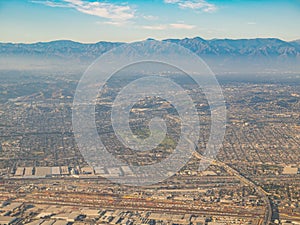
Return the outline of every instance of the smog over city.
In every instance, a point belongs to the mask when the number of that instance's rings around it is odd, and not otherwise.
[[[277,1],[261,0],[149,0],[145,1],[93,0],[14,0],[0,1],[0,224],[61,225],[109,224],[124,225],[276,225],[300,225],[300,34],[297,22],[300,18],[300,2],[296,0]]]

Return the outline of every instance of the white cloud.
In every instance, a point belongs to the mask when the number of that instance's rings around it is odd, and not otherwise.
[[[48,1],[34,0],[30,2],[34,3],[43,4],[47,6],[54,7],[59,7],[66,8],[69,7],[65,4],[60,3],[58,2],[50,1],[46,0]]]
[[[131,26],[135,24],[135,22],[134,21],[126,20],[109,20],[107,21],[97,21],[96,24],[103,25],[103,24],[105,25],[109,25],[118,27]]]
[[[102,25],[100,24],[104,24],[114,26],[120,27],[123,26],[125,26],[129,23],[126,21],[105,21],[103,22],[102,20],[101,22],[97,22],[95,23]]]
[[[175,29],[192,29],[196,27],[197,26],[181,23],[175,23],[171,24],[162,24],[156,25],[142,26],[143,29],[154,30],[158,30]]]
[[[152,30],[163,30],[167,29],[167,25],[150,25],[148,26],[142,26],[143,29]]]
[[[170,4],[175,4],[179,6],[179,7],[183,9],[187,9],[200,10],[206,12],[214,12],[217,10],[217,6],[204,0],[164,0],[165,3]]]
[[[180,23],[176,23],[174,24],[170,24],[170,27],[176,29],[191,29],[195,28],[195,25],[184,24]]]
[[[143,16],[144,19],[150,21],[154,21],[159,19],[159,17],[150,15],[145,15],[147,16]]]
[[[54,0],[50,1],[35,1],[35,3],[40,3],[53,7],[64,7],[73,8],[82,13],[99,17],[109,19],[115,21],[124,21],[129,20],[135,17],[135,10],[130,7],[131,6],[125,5],[119,5],[106,2],[91,2],[83,0],[63,0],[59,2]]]

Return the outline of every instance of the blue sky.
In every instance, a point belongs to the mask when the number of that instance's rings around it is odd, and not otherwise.
[[[75,0],[0,0],[0,42],[20,42],[27,43],[65,39],[83,42],[95,42],[103,40],[110,41],[124,41],[128,42],[152,38],[160,39],[171,38],[179,38],[200,36],[206,39],[219,38],[235,38],[274,37],[289,40],[300,39],[299,23],[300,19],[300,0],[196,0],[148,0],[144,1],[132,0],[125,1]]]

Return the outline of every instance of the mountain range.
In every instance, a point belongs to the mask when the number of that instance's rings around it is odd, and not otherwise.
[[[199,37],[194,38],[176,39],[167,39],[162,41],[175,43],[187,48],[201,57],[214,69],[219,73],[234,72],[242,72],[241,70],[252,72],[253,69],[256,68],[255,72],[274,72],[289,71],[293,73],[300,72],[300,40],[289,42],[274,38],[239,39],[235,40],[231,39],[218,39],[206,40]],[[125,44],[120,42],[101,42],[90,44],[80,43],[67,40],[58,40],[60,41],[42,42],[32,44],[10,43],[0,43],[0,69],[5,69],[5,66],[13,64],[16,59],[22,64],[32,58],[36,62],[29,65],[38,65],[41,60],[45,64],[51,61],[52,65],[61,60],[68,61],[75,61],[84,65],[88,64],[104,53],[115,47]],[[31,66],[27,65],[28,69]]]

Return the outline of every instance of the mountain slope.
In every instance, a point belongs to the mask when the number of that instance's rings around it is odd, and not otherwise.
[[[251,39],[240,39],[236,40],[228,39],[221,39],[205,40],[197,37],[192,39],[170,39],[164,40],[171,42],[176,43],[185,47],[191,50],[199,55],[204,55],[227,56],[292,56],[290,57],[300,56],[300,50],[296,46],[291,43],[283,41],[279,39],[271,38],[261,39],[263,38]]]
[[[228,39],[219,39],[205,40],[199,37],[189,39],[188,38],[182,39],[167,39],[163,41],[175,43],[185,47],[199,55],[222,56],[292,56],[290,57],[300,56],[300,41],[286,42],[279,39],[272,38],[260,39],[262,38],[252,39],[240,39],[236,40]],[[0,55],[7,55],[21,54],[26,55],[41,55],[63,57],[81,57],[94,58],[113,48],[122,44],[123,43],[105,42],[100,42],[93,44],[86,44],[70,41],[63,40],[61,41],[43,42],[31,44],[22,44],[0,43]]]
[[[70,58],[79,58],[87,60],[92,59],[106,52],[115,47],[119,46],[122,43],[104,42],[100,42],[93,44],[86,44],[65,40],[58,41],[46,42],[42,42],[31,44],[22,44],[0,43],[0,55],[5,55],[9,56],[14,55],[21,55],[44,56],[49,57]]]
[[[286,42],[282,40],[274,38],[238,39],[239,40],[225,39],[218,39],[206,40],[199,37],[194,38],[176,39],[167,39],[163,41],[175,43],[187,48],[204,59],[209,66],[217,73],[300,73],[300,41]],[[0,70],[8,69],[10,70],[15,68],[19,70],[44,68],[49,70],[54,67],[62,70],[69,69],[85,68],[94,60],[106,52],[123,44],[119,42],[100,42],[92,44],[86,44],[65,40],[59,40],[61,41],[44,42],[29,44],[0,43]]]

